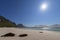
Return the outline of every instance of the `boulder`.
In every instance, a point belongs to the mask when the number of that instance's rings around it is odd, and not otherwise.
[[[29,35],[26,34],[23,34],[19,35],[19,37],[25,37]]]
[[[13,33],[8,33],[1,36],[2,37],[12,37],[16,35]]]

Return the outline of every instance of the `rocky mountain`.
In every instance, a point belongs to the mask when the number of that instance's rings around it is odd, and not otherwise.
[[[40,28],[49,27],[46,25],[37,25],[33,27],[37,28]]]
[[[59,24],[55,24],[50,26],[52,28],[60,28],[60,25]]]
[[[24,28],[26,27],[22,24],[18,24],[17,27]]]
[[[16,27],[16,24],[13,22],[9,20],[2,16],[0,16],[0,27]]]

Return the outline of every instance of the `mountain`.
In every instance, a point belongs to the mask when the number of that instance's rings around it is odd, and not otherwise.
[[[17,27],[23,28],[27,27],[22,24],[18,24]]]
[[[37,25],[33,27],[37,28],[40,28],[49,27],[46,25]]]
[[[59,24],[55,24],[50,26],[52,28],[60,28],[60,25]]]
[[[9,20],[2,16],[0,16],[0,27],[16,27],[16,24],[13,22]]]

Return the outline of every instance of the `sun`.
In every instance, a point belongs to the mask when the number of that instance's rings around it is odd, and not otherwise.
[[[44,11],[45,10],[46,10],[48,6],[47,3],[42,3],[40,7],[40,9]]]

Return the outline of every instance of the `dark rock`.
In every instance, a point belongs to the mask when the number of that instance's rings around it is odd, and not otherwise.
[[[12,37],[16,35],[13,33],[7,33],[7,34],[0,36],[3,37]]]
[[[23,34],[19,35],[19,37],[25,37],[29,35],[26,34]]]
[[[39,32],[42,33],[44,32]]]

